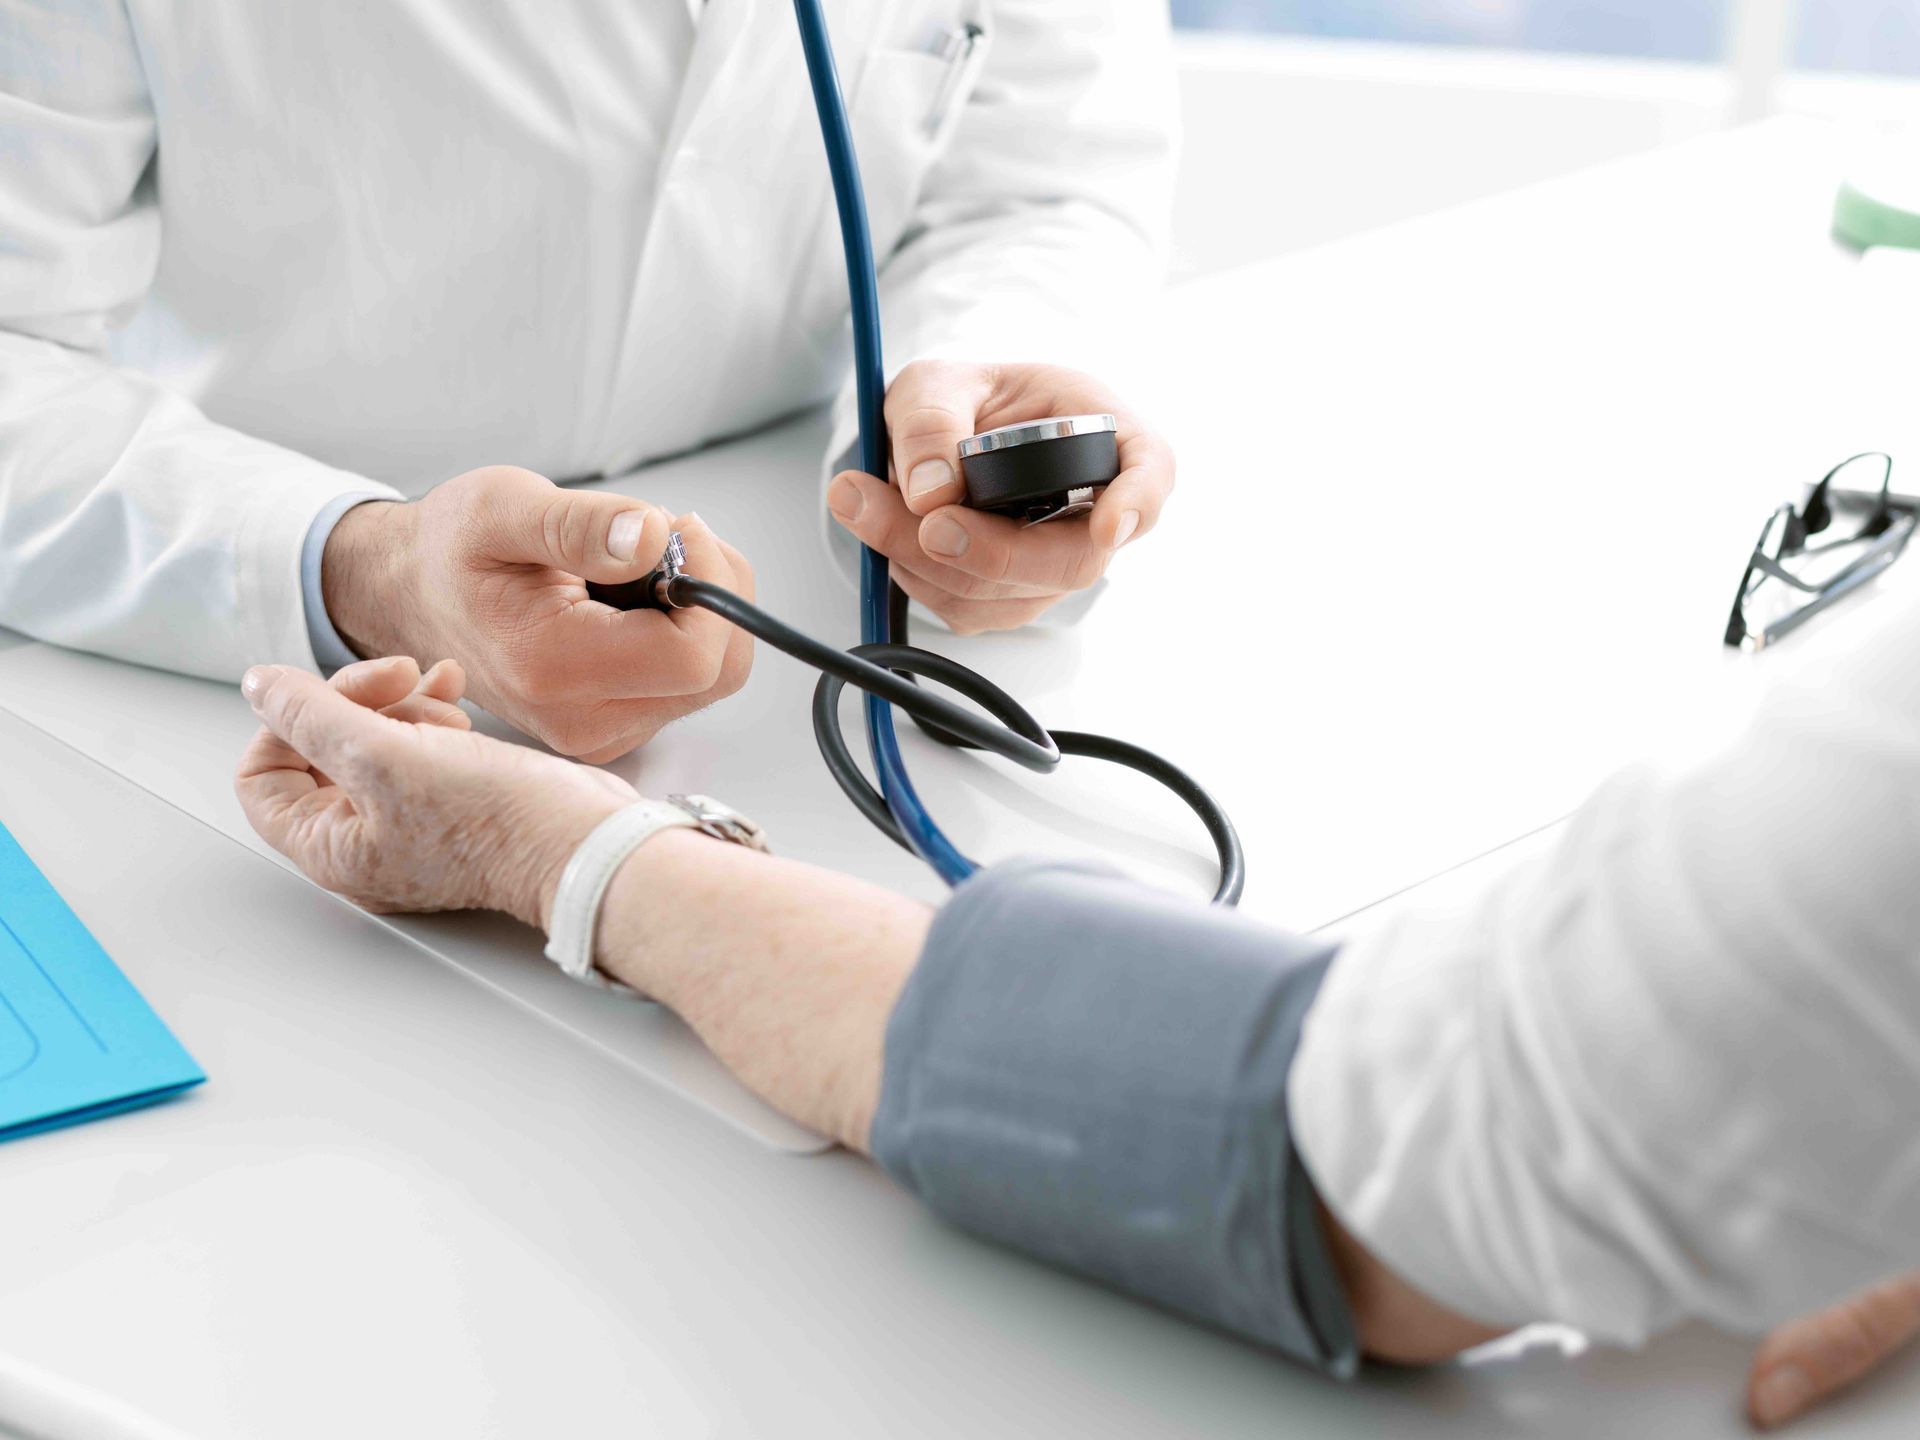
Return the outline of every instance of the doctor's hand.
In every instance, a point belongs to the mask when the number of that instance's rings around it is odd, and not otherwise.
[[[622,612],[588,599],[584,583],[638,579],[659,562],[671,529],[682,531],[690,572],[751,598],[754,578],[746,560],[692,515],[675,520],[662,510],[618,494],[561,488],[530,470],[489,466],[446,481],[413,503],[371,502],[354,507],[336,526],[324,548],[321,579],[328,617],[355,653],[458,660],[466,670],[471,698],[491,712],[563,753],[603,762],[641,745],[668,723],[739,690],[751,667],[751,640],[744,632],[702,609]]]
[[[318,883],[375,912],[497,909],[542,926],[562,869],[581,839],[609,814],[637,798],[633,787],[606,771],[472,733],[458,705],[465,678],[458,664],[443,660],[424,674],[410,657],[390,657],[346,666],[329,681],[285,665],[255,667],[243,679],[242,691],[264,724],[241,759],[234,785],[253,828]]]
[[[961,635],[1018,626],[1033,620],[1066,595],[1095,584],[1118,549],[1152,530],[1175,480],[1172,450],[1098,381],[1076,371],[1045,365],[920,361],[903,368],[889,389],[884,406],[891,447],[892,484],[856,471],[843,472],[830,483],[827,503],[836,520],[868,546],[888,556],[894,581]],[[1025,528],[1020,521],[966,508],[956,452],[961,439],[988,429],[1049,416],[1109,412],[1117,418],[1121,474],[1102,494],[1091,514]]]

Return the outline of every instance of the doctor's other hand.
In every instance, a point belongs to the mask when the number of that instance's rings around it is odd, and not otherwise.
[[[836,520],[866,545],[889,557],[893,579],[961,635],[1018,626],[1034,620],[1066,595],[1095,584],[1118,549],[1152,530],[1174,483],[1174,460],[1169,446],[1133,416],[1107,387],[1083,373],[1048,365],[921,361],[906,366],[892,382],[885,401],[893,483],[852,470],[833,477],[826,498]],[[1012,519],[967,508],[956,454],[961,440],[990,428],[1053,416],[1111,412],[1118,422],[1120,473],[1088,515],[1027,527]]]
[[[459,665],[444,660],[425,673],[408,657],[388,657],[345,666],[329,682],[292,666],[260,666],[248,671],[241,689],[263,723],[236,770],[235,791],[253,828],[319,884],[377,912],[498,909],[541,926],[567,858],[601,819],[638,798],[630,785],[606,771],[472,733],[458,701],[465,681]]]
[[[701,609],[620,611],[589,599],[584,582],[613,583],[639,578],[659,562],[671,529],[682,531],[690,572],[751,598],[752,568],[694,515],[674,519],[662,510],[617,494],[563,488],[528,470],[502,466],[475,470],[446,481],[412,503],[376,501],[358,505],[342,518],[326,542],[322,563],[323,596],[329,619],[355,654],[455,658],[465,669],[473,701],[562,753],[599,762],[641,745],[668,723],[739,690],[751,667],[751,639],[736,627]]]

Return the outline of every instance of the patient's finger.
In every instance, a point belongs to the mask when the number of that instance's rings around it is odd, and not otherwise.
[[[352,663],[338,670],[329,682],[336,691],[357,703],[371,709],[379,710],[402,699],[415,690],[422,678],[417,662],[409,656],[389,656]]]
[[[471,720],[460,707],[416,690],[416,692],[393,704],[381,707],[380,713],[390,718],[414,724],[431,725],[464,730],[471,729]]]
[[[457,662],[448,659],[438,662],[421,676],[415,666],[416,681],[411,690],[395,699],[370,706],[389,718],[409,723],[433,725],[465,730],[471,729],[471,720],[457,703],[464,690],[465,680],[464,672]]]
[[[1748,1408],[1754,1423],[1769,1429],[1794,1419],[1870,1373],[1920,1334],[1920,1273],[1886,1283],[1849,1300],[1781,1326],[1765,1339],[1755,1357],[1748,1384]]]
[[[358,776],[375,776],[406,747],[405,728],[353,702],[313,674],[292,667],[269,665],[248,670],[241,688],[258,715],[271,731],[312,765],[325,768],[329,774],[350,780]]]
[[[455,660],[448,658],[437,662],[427,671],[416,688],[420,693],[454,705],[463,697],[466,683],[466,678],[463,667]]]

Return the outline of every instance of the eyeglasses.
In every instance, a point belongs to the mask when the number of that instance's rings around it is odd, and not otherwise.
[[[1757,650],[1776,642],[1889,568],[1905,549],[1920,519],[1920,500],[1891,492],[1892,457],[1873,451],[1844,460],[1811,489],[1803,505],[1784,504],[1772,513],[1752,552],[1724,635],[1727,646]]]

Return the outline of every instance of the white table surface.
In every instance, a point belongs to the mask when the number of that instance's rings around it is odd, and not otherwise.
[[[0,1351],[104,1389],[197,1437],[1080,1433],[1554,1435],[1735,1434],[1745,1343],[1692,1330],[1639,1357],[1551,1349],[1336,1388],[1237,1344],[945,1232],[876,1174],[746,1098],[672,1018],[572,987],[535,963],[531,933],[481,916],[389,921],[354,912],[258,852],[226,779],[252,719],[231,689],[0,638],[0,820],[18,837],[213,1076],[185,1101],[0,1148]],[[1000,679],[1049,723],[1115,731],[1167,751],[1221,791],[1246,835],[1254,912],[1317,927],[1553,822],[1617,762],[1737,701],[1754,667],[1722,656],[1717,637],[1745,549],[1770,505],[1845,452],[1903,440],[1900,385],[1862,362],[1860,273],[1824,237],[1837,160],[1825,131],[1783,124],[1682,147],[1181,290],[1146,328],[1158,357],[1140,388],[1180,449],[1182,489],[1162,531],[1121,558],[1110,592],[1078,631],[935,642]],[[710,789],[767,822],[780,849],[928,895],[935,884],[864,827],[821,770],[805,718],[811,675],[764,651],[742,696],[676,727],[620,768],[646,789]],[[917,773],[957,838],[985,857],[1031,850],[1110,853],[1146,877],[1200,891],[1210,866],[1199,828],[1148,786],[1079,765],[1040,781],[910,741]],[[613,482],[666,504],[694,505],[754,558],[767,605],[817,632],[852,640],[851,592],[823,564],[813,525],[819,422],[805,420]],[[1904,1366],[1805,1432],[1892,1436],[1920,1381]]]

